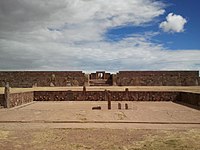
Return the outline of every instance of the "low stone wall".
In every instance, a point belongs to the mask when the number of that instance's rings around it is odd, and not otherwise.
[[[178,101],[181,102],[189,104],[196,106],[200,106],[200,94],[198,93],[192,93],[184,92],[180,92]]]
[[[5,107],[5,103],[4,94],[0,94],[0,107]]]
[[[200,94],[196,93],[181,92],[165,91],[84,91],[35,91],[34,94],[34,100],[37,101],[106,101],[109,99],[112,101],[175,101],[182,102],[196,106],[200,106]]]
[[[10,108],[34,101],[105,101],[109,100],[114,101],[168,101],[181,102],[189,104],[200,107],[200,94],[196,93],[181,92],[165,91],[131,91],[125,90],[127,91],[40,91],[30,92],[14,93],[10,94],[9,98],[10,102]],[[5,105],[5,101],[4,94],[0,94],[0,105],[6,107]]]
[[[108,99],[112,100],[113,101],[176,101],[177,97],[179,96],[179,92],[162,92],[150,91],[146,92],[142,91],[85,91],[87,92],[79,91],[35,91],[34,94],[34,100],[37,101],[105,101]]]
[[[32,102],[34,98],[34,92],[25,92],[21,93],[14,93],[10,94],[10,108],[13,107],[21,105],[27,103]]]

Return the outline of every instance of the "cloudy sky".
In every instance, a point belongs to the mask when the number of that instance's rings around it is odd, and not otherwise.
[[[200,70],[200,23],[199,19],[200,9],[198,8],[200,5],[200,0],[178,0],[180,1],[169,0],[76,0],[0,0],[0,70],[80,70],[87,71],[104,70],[113,72],[121,70]]]

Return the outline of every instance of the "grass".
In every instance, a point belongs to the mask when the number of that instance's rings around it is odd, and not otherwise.
[[[32,150],[41,149],[45,150],[46,149],[57,150],[55,149],[65,150],[63,149],[72,150],[100,150],[104,149],[109,150],[196,150],[200,149],[200,129],[180,130],[138,130],[134,129],[130,130],[124,129],[125,130],[119,129],[56,129],[34,130],[29,129],[27,130],[23,129],[21,130],[11,130],[7,131],[3,130],[0,130],[0,149],[11,149],[20,150],[27,149]]]

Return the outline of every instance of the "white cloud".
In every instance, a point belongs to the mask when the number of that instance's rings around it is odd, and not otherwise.
[[[167,17],[166,16],[166,21],[161,22],[159,26],[162,30],[163,29],[164,32],[183,32],[184,30],[184,26],[187,22],[187,20],[180,15],[172,14],[174,13],[169,13]]]
[[[173,51],[167,50],[161,45],[157,44],[151,42],[151,37],[157,33],[139,34],[135,34],[118,42],[105,42],[104,35],[107,30],[117,26],[131,24],[134,26],[142,26],[147,23],[154,21],[154,19],[164,13],[164,4],[158,1],[150,0],[114,0],[112,1],[100,0],[36,0],[32,1],[28,0],[0,0],[0,70],[85,70],[89,71],[94,70],[102,70],[115,71],[128,69],[129,70],[138,69],[136,70],[181,69],[200,69],[199,62],[200,51],[196,50]]]
[[[161,3],[150,0],[115,0],[113,1],[99,0],[37,0],[31,1],[27,0],[0,0],[0,30],[10,32],[26,32],[26,33],[43,29],[51,28],[61,30],[67,39],[67,41],[75,41],[83,40],[83,38],[90,38],[90,40],[94,40],[99,39],[106,30],[113,27],[123,25],[129,23],[133,25],[141,25],[147,23],[165,12]]]

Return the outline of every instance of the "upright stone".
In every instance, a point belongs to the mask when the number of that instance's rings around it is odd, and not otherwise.
[[[109,94],[107,90],[105,90],[105,100],[107,100],[108,104],[108,110],[112,109],[111,108],[111,100]]]
[[[111,101],[109,97],[108,98],[108,108],[110,111],[111,107]]]
[[[50,86],[53,87],[56,85],[55,82],[56,78],[55,74],[52,74],[51,77],[50,81],[51,79],[50,84]]]
[[[5,104],[6,108],[10,108],[10,91],[9,82],[6,82],[5,89],[4,90]]]
[[[195,84],[196,86],[200,85],[200,83],[198,82],[198,78],[195,80]],[[200,81],[200,80],[199,80]]]
[[[129,89],[127,87],[125,90],[125,100],[128,101],[129,101]]]
[[[128,105],[129,104],[125,103],[125,109],[128,110]]]
[[[82,98],[83,102],[86,98],[86,86],[83,86],[83,91]]]
[[[116,77],[118,76],[116,74],[112,74],[112,85],[115,86],[117,85],[116,81],[117,81]]]
[[[85,74],[85,78],[84,85],[86,86],[90,86],[89,79],[90,81],[90,75],[89,74]]]
[[[83,91],[85,94],[86,90],[86,86],[83,86]]]
[[[121,109],[121,103],[118,103],[118,109]]]

